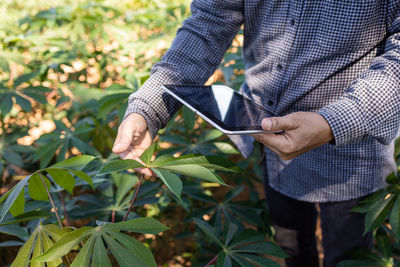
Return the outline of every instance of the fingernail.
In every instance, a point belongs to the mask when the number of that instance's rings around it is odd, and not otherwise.
[[[270,120],[266,118],[267,119],[263,119],[262,122],[262,126],[264,129],[265,130],[271,130],[272,126],[271,120]]]
[[[113,148],[113,151],[117,151],[120,150],[121,146],[120,144],[116,144]]]

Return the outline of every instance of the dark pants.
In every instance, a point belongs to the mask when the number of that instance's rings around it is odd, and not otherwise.
[[[266,177],[265,186],[266,197],[268,204],[271,219],[274,225],[275,233],[275,240],[291,257],[286,260],[287,267],[311,267],[318,266],[318,258],[315,233],[317,216],[318,214],[314,203],[299,201],[286,196],[276,191],[269,186]],[[321,220],[322,236],[322,240],[324,252],[324,267],[333,267],[342,260],[346,259],[345,255],[348,251],[358,247],[372,248],[373,243],[372,233],[369,233],[364,236],[364,214],[351,212],[351,209],[358,204],[361,199],[355,199],[347,201],[324,203],[319,203]]]

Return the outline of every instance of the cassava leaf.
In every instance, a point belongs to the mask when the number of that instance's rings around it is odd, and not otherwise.
[[[79,156],[73,157],[57,163],[49,167],[50,168],[63,168],[73,170],[80,170],[82,169],[90,162],[95,158],[94,156],[86,155],[81,155]]]
[[[48,168],[44,170],[53,178],[54,182],[61,186],[63,188],[70,192],[72,195],[73,193],[74,186],[75,184],[75,180],[74,178],[67,170],[54,168]]]
[[[130,220],[122,222],[103,225],[104,229],[113,230],[122,230],[135,232],[140,233],[153,234],[157,234],[164,231],[170,229],[151,217],[143,217],[141,218],[137,218]]]
[[[160,169],[158,170],[154,168],[152,168],[153,172],[159,177],[171,192],[176,195],[178,199],[180,199],[180,195],[182,191],[182,186],[183,188],[182,182],[178,176],[170,172]]]
[[[392,230],[395,235],[396,239],[400,239],[400,196],[397,196],[396,200],[392,209],[390,217],[390,221],[389,221],[392,228]]]
[[[24,201],[21,203],[20,201],[16,201],[18,197],[21,198],[20,195],[21,193],[23,198],[23,190],[25,186],[28,182],[31,177],[32,176],[28,176],[19,182],[4,195],[0,198],[0,203],[4,203],[1,205],[0,212],[0,222],[2,222],[5,216],[10,209],[14,204],[18,206],[17,210],[23,212]]]
[[[35,172],[31,177],[28,185],[29,193],[32,199],[36,200],[40,200],[47,201],[48,197],[46,189],[43,184],[43,180],[44,181],[48,189],[50,189],[50,181],[45,177],[37,172]]]
[[[42,255],[36,258],[32,259],[32,261],[42,262],[47,261],[52,261],[67,254],[71,250],[81,241],[86,237],[93,231],[94,231],[92,227],[83,227],[68,233],[63,236],[47,251]]]
[[[150,164],[151,162],[152,157],[157,147],[157,143],[155,142],[148,148],[144,151],[140,157],[141,160],[146,164]]]
[[[141,168],[145,167],[142,164],[134,160],[130,159],[124,159],[126,160],[120,159],[122,160],[117,160],[109,163],[104,166],[99,172],[98,174],[106,174],[119,171],[125,170],[128,169]]]

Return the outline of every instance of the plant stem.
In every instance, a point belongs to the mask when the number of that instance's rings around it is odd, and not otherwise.
[[[205,266],[209,266],[213,264],[218,258],[218,255],[216,255],[210,262],[205,265]]]
[[[46,184],[44,180],[41,172],[38,172],[38,173],[41,178],[43,184],[45,188],[48,195],[48,197],[54,210],[56,216],[59,224],[61,229],[62,227],[63,229],[63,225],[62,224],[56,208],[55,206],[52,198]]]
[[[127,212],[122,221],[125,221],[127,218],[132,208],[137,196],[140,189],[140,187],[144,177],[144,174],[141,174],[136,190],[129,207]]]
[[[60,190],[58,193],[59,193],[60,199],[63,209],[64,216],[66,225],[68,227],[70,225],[69,221],[69,217],[67,212],[66,209],[64,199],[62,194]]]
[[[113,208],[112,213],[112,223],[116,222],[115,221],[115,211]]]

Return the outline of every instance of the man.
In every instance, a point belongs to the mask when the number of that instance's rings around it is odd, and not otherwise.
[[[358,246],[371,247],[371,234],[363,235],[363,215],[349,212],[361,199],[385,186],[384,178],[395,168],[392,158],[393,140],[398,132],[400,109],[400,1],[396,0],[319,0],[313,1],[301,0],[193,0],[192,5],[192,16],[184,22],[170,48],[161,61],[154,66],[150,77],[140,90],[130,96],[125,118],[120,126],[113,151],[123,158],[134,158],[140,155],[151,143],[158,129],[162,128],[178,109],[179,104],[162,92],[161,84],[204,84],[216,68],[240,26],[244,24],[244,36],[245,82],[240,91],[256,102],[268,107],[282,117],[263,120],[262,127],[266,130],[278,131],[283,130],[284,134],[259,134],[252,136],[265,146],[265,165],[266,195],[276,232],[276,240],[292,257],[286,261],[289,266],[318,266],[315,239],[316,210],[313,203],[319,203],[323,236],[324,266],[335,266],[344,256],[347,251]],[[247,156],[251,151],[253,138],[244,135],[237,143],[243,154]],[[146,175],[150,175],[149,170],[142,170]]]

